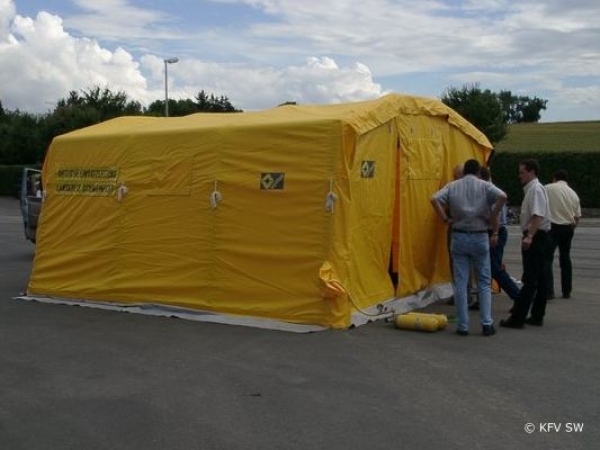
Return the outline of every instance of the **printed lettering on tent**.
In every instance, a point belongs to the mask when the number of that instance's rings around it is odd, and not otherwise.
[[[54,190],[58,195],[91,196],[101,196],[106,197],[111,196],[115,193],[118,174],[118,170],[114,168],[61,168],[56,173],[56,180],[54,184]]]

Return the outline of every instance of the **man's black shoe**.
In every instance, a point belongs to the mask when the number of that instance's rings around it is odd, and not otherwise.
[[[457,335],[462,336],[467,336],[469,335],[469,331],[467,330],[465,330],[457,329],[456,332]]]
[[[555,295],[552,293],[547,295],[547,300],[550,300],[555,299]]]
[[[515,320],[513,316],[512,316],[507,319],[504,319],[500,320],[500,326],[503,327],[507,328],[520,329],[524,328],[524,323],[519,321]]]
[[[538,318],[530,317],[525,320],[526,325],[527,324],[530,325],[539,326],[543,326],[543,318]]]
[[[493,325],[483,325],[482,328],[482,334],[485,336],[491,336],[495,334],[496,333],[495,329]]]
[[[571,297],[571,295],[569,294],[563,294],[562,297],[564,299],[570,299]]]

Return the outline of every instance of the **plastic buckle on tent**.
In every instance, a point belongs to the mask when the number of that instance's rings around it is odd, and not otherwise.
[[[330,186],[329,191],[326,196],[325,208],[328,212],[333,213],[334,211],[334,206],[335,202],[338,198],[338,197],[333,191],[333,180],[330,180]]]
[[[128,192],[128,188],[123,184],[121,184],[117,189],[117,201],[120,202],[121,202],[127,193]]]
[[[210,196],[210,201],[212,209],[216,209],[218,205],[222,200],[222,195],[217,189],[218,182],[215,179],[214,184],[214,189]]]

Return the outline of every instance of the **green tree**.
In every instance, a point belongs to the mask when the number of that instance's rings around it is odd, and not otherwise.
[[[546,109],[547,100],[543,100],[536,97],[532,99],[528,97],[519,97],[519,106],[520,116],[521,122],[516,123],[536,123],[540,120],[541,116],[541,111]]]
[[[0,117],[0,164],[35,164],[41,161],[39,150],[44,145],[42,136],[40,132],[40,117],[32,114],[20,112],[19,110],[13,111],[6,111],[1,108]]]
[[[184,116],[198,112],[197,106],[193,100],[189,99],[178,99],[180,100],[169,99],[169,116],[174,117],[179,117]],[[164,100],[156,100],[149,105],[144,111],[145,115],[160,117],[164,116],[165,112],[165,104]]]
[[[236,109],[230,102],[228,98],[224,96],[216,97],[212,94],[209,97],[204,90],[201,90],[195,98],[198,107],[198,111],[215,112],[241,112],[241,110]]]
[[[546,109],[547,101],[536,97],[531,98],[527,96],[516,96],[512,95],[511,91],[501,91],[499,95],[507,122],[511,124],[520,123],[535,123],[539,121],[541,117],[541,111]]]
[[[516,97],[513,96],[511,91],[501,91],[498,95],[500,101],[504,112],[504,116],[507,123],[515,123],[515,118],[517,117],[516,102]]]
[[[508,131],[508,123],[500,96],[488,89],[482,90],[478,84],[466,84],[461,89],[453,87],[448,88],[443,94],[441,98],[442,102],[457,112],[479,129],[489,139],[492,144],[499,142],[505,137]]]
[[[42,134],[46,143],[43,150],[44,152],[54,137],[71,131],[102,122],[106,120],[125,115],[142,115],[142,107],[140,103],[129,99],[123,91],[113,92],[107,88],[102,89],[98,86],[82,92],[70,91],[69,96],[58,101],[55,109],[44,118],[42,126]]]
[[[59,100],[52,111],[44,115],[38,115],[6,110],[0,100],[0,164],[34,164],[43,161],[47,149],[54,137],[62,134],[120,116],[142,114],[160,116],[164,115],[164,101],[157,100],[144,110],[139,102],[130,100],[124,92],[114,92],[106,88],[95,87],[82,91],[70,91],[67,97]],[[198,112],[240,112],[231,103],[226,96],[217,96],[200,91],[194,99],[169,100],[170,115],[182,116]]]
[[[200,112],[241,112],[241,110],[235,108],[226,96],[217,97],[213,94],[208,95],[204,90],[201,90],[194,100],[190,99],[178,100],[169,99],[169,116],[183,116]],[[164,116],[164,100],[156,100],[149,105],[144,114],[155,116]]]
[[[106,120],[120,116],[127,115],[139,115],[143,112],[140,102],[129,100],[126,94],[121,91],[115,93],[106,88],[102,90],[97,86],[86,91],[82,91],[81,94],[76,91],[71,91],[68,98],[59,100],[55,109],[80,109],[93,111],[93,115],[100,121]]]

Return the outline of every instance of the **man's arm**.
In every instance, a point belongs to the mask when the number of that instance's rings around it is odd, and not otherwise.
[[[436,213],[441,220],[446,223],[450,223],[450,219],[447,214],[445,209],[442,205],[442,202],[435,197],[432,197],[430,201]]]
[[[541,224],[543,218],[537,215],[533,215],[530,220],[527,227],[527,231],[526,235],[522,238],[522,249],[527,250],[530,246],[534,236],[538,230]]]
[[[490,240],[490,244],[492,247],[496,247],[498,243],[498,237],[500,226],[500,213],[507,200],[507,196],[503,192],[501,196],[500,194],[493,205],[490,218],[490,225],[492,232]]]
[[[503,191],[502,194],[498,196],[492,207],[491,215],[490,220],[492,229],[492,233],[498,233],[499,228],[500,224],[499,222],[500,213],[507,200],[507,196]]]

